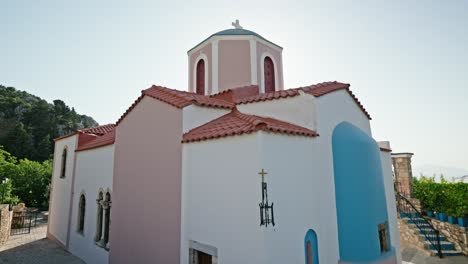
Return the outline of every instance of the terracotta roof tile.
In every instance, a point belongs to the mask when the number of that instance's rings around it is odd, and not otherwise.
[[[349,88],[351,85],[334,81],[332,82],[325,82],[308,86],[283,90],[260,94],[249,97],[242,98],[241,100],[236,101],[236,104],[245,104],[266,101],[290,97],[298,96],[301,90],[316,97],[319,97],[338,90],[346,90],[350,95],[366,116],[371,119],[369,114],[357,98],[351,91]]]
[[[76,151],[80,151],[87,150],[109,145],[114,144],[115,140],[115,129],[112,129],[111,131],[101,136],[98,136],[93,139],[83,140],[83,143],[81,139],[79,139],[79,142],[78,147]]]
[[[79,130],[79,132],[82,132],[88,134],[103,135],[109,133],[113,131],[115,126],[114,124],[106,124],[108,125],[97,126],[99,127],[87,128]]]
[[[221,92],[210,96],[210,97],[227,101],[234,103],[235,103],[245,98],[254,96],[259,94],[259,89],[258,85],[250,85],[248,86],[238,87],[230,89],[225,90]]]
[[[230,113],[191,130],[183,135],[183,143],[199,141],[244,134],[262,130],[277,133],[314,137],[319,135],[315,131],[296,125],[275,119],[262,117],[240,113],[236,108]]]
[[[160,86],[152,86],[152,87],[141,92],[144,94],[172,105],[181,108],[193,104],[212,107],[232,109],[235,105],[233,103],[218,99],[207,96],[197,94],[189,92],[172,89]]]
[[[144,96],[148,96],[166,103],[178,108],[183,108],[189,105],[193,104],[201,106],[205,106],[210,107],[231,109],[235,107],[234,103],[219,99],[215,98],[210,98],[209,96],[199,95],[194,93],[172,89],[160,86],[153,86],[147,89],[142,91],[142,95],[135,101],[119,119],[115,124],[119,124],[124,117],[142,100]]]
[[[74,135],[81,133],[97,135],[103,135],[112,131],[114,131],[113,130],[115,126],[114,124],[107,124],[105,125],[100,126],[96,127],[86,128],[81,129],[69,134],[59,137],[54,139],[54,141],[60,140]]]

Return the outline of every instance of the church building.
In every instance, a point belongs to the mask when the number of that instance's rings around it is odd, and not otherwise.
[[[372,136],[370,122],[371,116],[350,89],[350,84],[333,81],[286,89],[284,85],[282,47],[252,31],[243,29],[237,20],[231,28],[213,34],[188,51],[188,91],[177,90],[155,85],[145,89],[124,114],[113,124],[79,130],[74,133],[55,139],[54,167],[52,179],[48,237],[89,264],[165,263],[170,264],[282,264],[286,263],[309,264],[385,264],[401,263],[399,240],[389,142],[377,142]]]

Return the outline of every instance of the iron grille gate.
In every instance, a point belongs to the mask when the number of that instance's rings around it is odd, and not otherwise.
[[[36,226],[37,216],[38,212],[35,210],[27,210],[25,211],[17,212],[13,212],[10,235],[30,234],[31,228],[32,227]]]

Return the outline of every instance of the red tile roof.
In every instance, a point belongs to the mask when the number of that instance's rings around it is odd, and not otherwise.
[[[222,108],[231,109],[235,106],[233,103],[218,99],[207,96],[197,94],[189,92],[172,89],[160,86],[152,86],[152,87],[141,92],[144,94],[172,105],[181,108],[193,104],[202,106],[206,106],[218,108]]]
[[[106,124],[108,125],[104,125],[96,127],[90,128],[85,128],[78,131],[81,132],[88,134],[103,135],[109,133],[113,131],[115,126],[114,124]]]
[[[114,131],[113,130],[115,126],[114,124],[108,124],[104,125],[96,127],[86,128],[80,129],[74,132],[54,139],[54,141],[56,141],[75,135],[81,133],[96,135],[98,135],[98,136],[106,134],[112,131]]]
[[[262,117],[240,113],[237,109],[233,109],[230,113],[191,130],[183,135],[183,139],[182,142],[192,142],[225,137],[250,133],[261,130],[277,133],[314,137],[319,135],[315,131],[296,125],[275,119]]]
[[[219,99],[184,91],[166,88],[167,87],[157,86],[153,85],[153,86],[147,89],[142,91],[142,94],[119,119],[115,124],[119,124],[124,117],[142,100],[144,96],[148,96],[166,103],[178,108],[183,108],[193,104],[201,106],[205,106],[219,108],[231,109],[235,107],[234,103]]]
[[[298,96],[301,90],[306,93],[319,97],[335,91],[342,90],[346,90],[366,116],[371,119],[369,114],[357,98],[351,91],[349,88],[351,84],[342,83],[334,81],[335,82],[325,82],[313,85],[285,90],[276,91],[268,93],[259,94],[252,96],[243,98],[236,101],[236,104],[245,104],[266,101],[290,97]]]
[[[239,87],[236,88],[225,90],[219,93],[209,96],[212,98],[214,98],[228,101],[234,103],[235,103],[245,98],[257,95],[259,94],[259,89],[258,85],[251,85],[247,86]]]
[[[98,136],[94,139],[85,141],[85,142],[80,143],[80,139],[79,142],[78,147],[75,151],[80,151],[87,150],[109,145],[114,144],[115,140],[115,129],[112,129],[112,130],[105,134],[101,136]]]

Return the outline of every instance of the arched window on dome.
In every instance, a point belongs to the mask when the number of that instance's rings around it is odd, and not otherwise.
[[[204,59],[200,59],[197,64],[196,67],[196,93],[202,95],[206,94],[205,93],[205,63]]]
[[[275,91],[275,72],[273,60],[268,56],[267,55],[264,59],[264,83],[265,93],[271,92]]]

